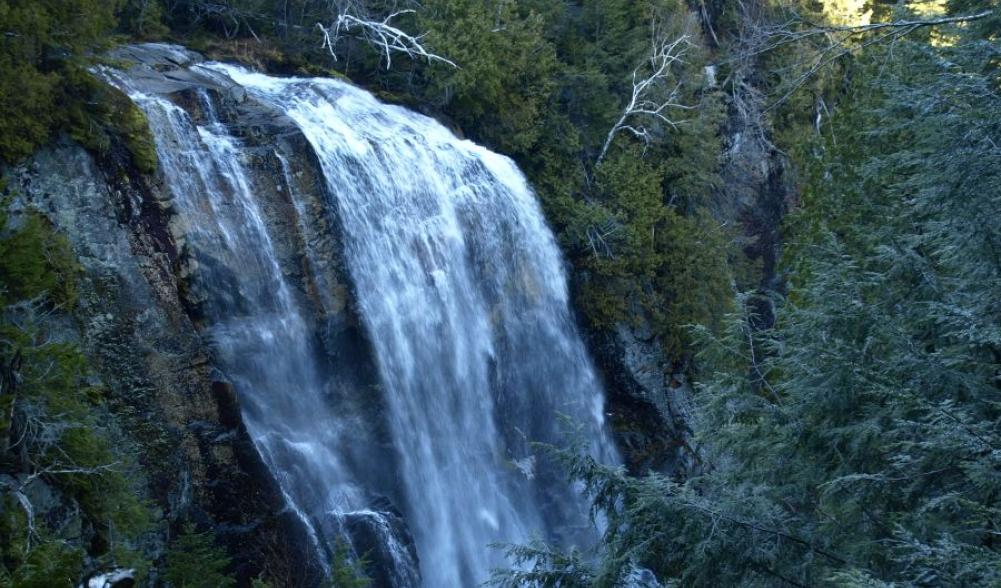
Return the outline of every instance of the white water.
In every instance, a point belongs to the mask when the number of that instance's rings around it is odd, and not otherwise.
[[[141,93],[119,74],[107,72],[112,81],[123,88],[146,114],[154,136],[162,172],[172,194],[186,249],[202,267],[197,273],[208,293],[206,313],[213,322],[207,329],[221,367],[240,394],[245,421],[255,444],[279,483],[288,505],[304,521],[321,559],[331,550],[330,539],[321,537],[322,527],[332,525],[329,534],[343,534],[343,520],[351,515],[378,519],[378,514],[367,509],[367,494],[356,484],[340,456],[347,432],[326,399],[310,331],[282,273],[276,252],[254,195],[256,191],[241,154],[242,146],[217,119],[209,96],[202,91],[198,99],[209,121],[197,126],[187,112],[164,97]],[[402,586],[416,581],[416,566],[404,549],[397,549],[393,572]],[[386,521],[374,521],[379,530],[387,527]]]
[[[397,484],[406,503],[399,505],[415,538],[424,586],[473,586],[487,579],[492,568],[506,565],[493,543],[521,543],[535,536],[570,544],[590,540],[584,502],[529,442],[570,443],[564,418],[597,458],[610,463],[617,459],[602,422],[603,395],[571,317],[561,256],[524,177],[510,160],[456,137],[432,119],[382,103],[355,87],[333,80],[278,79],[220,64],[199,66],[226,74],[247,89],[252,98],[279,108],[295,121],[320,159],[331,198],[328,213],[343,226],[346,257],[360,313],[372,344],[383,390],[387,424],[398,459]],[[345,434],[336,409],[326,400],[308,322],[290,294],[240,154],[241,145],[212,114],[211,102],[203,100],[209,123],[197,127],[183,110],[164,98],[141,93],[119,80],[150,118],[162,164],[191,247],[208,266],[213,336],[223,369],[239,391],[251,433],[292,506],[317,534],[323,514],[373,516],[357,474],[340,460]],[[371,525],[397,555],[394,585],[407,586],[416,582],[408,556],[385,519]],[[279,155],[287,179],[289,163]]]

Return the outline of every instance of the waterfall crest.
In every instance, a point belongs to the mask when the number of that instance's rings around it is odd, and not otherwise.
[[[283,269],[268,222],[240,142],[216,116],[211,95],[199,90],[199,120],[165,96],[143,91],[122,74],[110,75],[147,114],[187,248],[198,263],[207,294],[208,333],[218,353],[217,365],[238,391],[251,435],[291,506],[311,529],[319,551],[328,553],[335,536],[350,536],[361,520],[388,554],[392,570],[383,581],[393,586],[473,586],[487,579],[491,569],[506,563],[491,543],[521,543],[535,536],[567,544],[592,540],[583,500],[546,461],[532,442],[562,445],[580,439],[597,459],[614,464],[618,458],[605,430],[602,391],[570,313],[562,258],[525,178],[510,160],[455,136],[432,119],[380,102],[364,91],[335,80],[274,78],[229,65],[210,63],[192,67],[203,75],[227,78],[243,87],[250,97],[289,116],[316,152],[326,185],[324,214],[343,229],[344,254],[358,309],[377,367],[384,429],[393,448],[394,487],[371,487],[358,462],[343,459],[353,429],[328,392],[335,374],[324,367],[309,313]],[[404,546],[397,524],[373,503],[377,496],[394,496],[416,544],[416,557]],[[288,157],[276,152],[283,188],[293,192]],[[310,223],[309,213],[292,192],[294,223]],[[313,267],[311,250],[304,244],[307,267]]]

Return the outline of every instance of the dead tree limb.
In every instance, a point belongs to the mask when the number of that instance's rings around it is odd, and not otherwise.
[[[36,480],[45,477],[64,475],[103,475],[110,471],[114,471],[118,462],[90,467],[60,466],[56,465],[40,469],[20,479],[9,479],[2,483],[9,487],[11,492],[18,504],[24,512],[26,517],[26,548],[30,551],[35,540],[39,538],[35,523],[36,509],[25,491],[28,486]]]
[[[674,80],[673,68],[677,64],[683,63],[683,57],[693,45],[691,37],[687,32],[672,40],[665,35],[654,21],[652,25],[650,63],[637,67],[632,74],[632,89],[630,98],[619,118],[609,132],[597,160],[598,164],[604,159],[616,135],[625,130],[649,144],[651,132],[643,121],[658,121],[673,127],[679,123],[668,116],[668,112],[673,109],[691,109],[695,107],[679,103],[678,98],[682,82]],[[643,75],[642,70],[649,66],[649,74]]]
[[[763,41],[741,55],[741,60],[773,51],[788,45],[820,39],[824,42],[807,61],[806,70],[795,78],[783,94],[762,109],[762,113],[773,110],[784,103],[800,88],[822,69],[841,58],[876,44],[891,43],[923,28],[977,21],[994,15],[996,10],[986,10],[975,14],[918,19],[904,19],[859,25],[817,25],[794,14],[792,18],[781,24],[771,26],[757,27],[756,33]]]
[[[329,26],[317,23],[323,37],[321,48],[327,49],[333,59],[337,61],[336,45],[344,34],[357,35],[381,52],[386,69],[390,68],[393,54],[401,54],[413,59],[424,59],[428,62],[441,62],[454,68],[458,67],[454,62],[437,54],[429,52],[421,41],[426,34],[410,35],[394,25],[392,20],[404,14],[416,13],[412,8],[393,12],[380,21],[356,16],[347,11],[339,13],[333,23]]]

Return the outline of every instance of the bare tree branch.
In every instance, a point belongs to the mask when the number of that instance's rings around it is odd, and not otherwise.
[[[435,61],[444,63],[454,68],[458,67],[454,62],[442,56],[429,52],[422,43],[424,34],[414,36],[407,33],[392,24],[393,19],[401,15],[416,12],[410,8],[393,12],[380,21],[357,17],[348,11],[340,12],[331,26],[325,26],[321,23],[316,23],[324,38],[321,47],[327,49],[334,60],[338,60],[335,47],[342,35],[355,33],[381,52],[387,69],[391,68],[391,60],[394,53],[402,54],[412,59],[425,58],[429,63]]]
[[[887,22],[872,23],[861,25],[831,26],[819,26],[799,33],[802,34],[821,34],[835,32],[850,32],[856,34],[887,28],[908,29],[947,24],[968,22],[983,19],[993,14],[995,10],[987,10],[976,14],[924,19],[906,19]]]
[[[995,10],[986,10],[975,14],[921,19],[904,19],[859,25],[816,25],[795,14],[785,22],[776,25],[755,27],[754,35],[761,40],[740,53],[740,59],[745,60],[778,49],[787,45],[820,39],[825,42],[802,63],[807,69],[796,77],[784,93],[761,111],[762,114],[772,110],[784,103],[800,88],[822,69],[840,58],[856,52],[875,44],[895,41],[908,35],[921,28],[963,23],[984,19],[995,14]],[[855,40],[870,33],[876,33],[873,37],[862,40]]]
[[[38,537],[35,524],[36,509],[25,491],[28,486],[38,478],[62,475],[102,475],[114,469],[118,462],[91,467],[76,467],[53,465],[35,471],[21,479],[11,478],[0,482],[8,486],[18,504],[25,513],[27,529],[26,548],[30,551],[34,542]]]
[[[690,36],[687,32],[673,40],[669,40],[659,28],[656,22],[652,22],[652,41],[649,62],[650,73],[644,77],[641,73],[645,66],[639,66],[633,71],[631,96],[620,117],[609,132],[597,160],[599,164],[604,158],[616,135],[624,130],[649,143],[651,136],[651,130],[641,122],[645,119],[657,121],[674,127],[679,123],[671,118],[667,114],[670,109],[691,109],[695,107],[681,104],[677,101],[681,86],[681,81],[672,82],[674,65],[683,63],[683,56],[693,44]],[[665,85],[671,88],[665,91]],[[633,120],[641,121],[633,124]]]
[[[610,220],[598,225],[593,225],[588,227],[586,231],[586,235],[588,243],[595,258],[599,258],[603,255],[611,258],[615,257],[614,253],[606,238],[614,235],[622,228],[619,224]]]

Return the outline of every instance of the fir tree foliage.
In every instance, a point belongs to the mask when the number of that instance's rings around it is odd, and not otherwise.
[[[171,543],[166,556],[165,578],[173,588],[231,588],[236,582],[226,574],[226,568],[230,565],[230,560],[223,549],[215,545],[213,534],[209,532],[198,532],[191,523],[184,525],[181,533]]]
[[[3,38],[0,48],[0,76],[5,82],[0,88],[0,165],[17,163],[60,133],[66,133],[97,154],[104,156],[119,148],[141,173],[152,173],[156,166],[155,153],[144,116],[124,95],[94,78],[87,70],[94,62],[93,52],[109,46],[110,35],[121,25],[144,28],[119,19],[121,9],[132,10],[133,0],[126,5],[120,0],[2,0],[0,4],[0,28]],[[147,8],[142,19],[154,19],[157,8]],[[165,29],[150,26],[145,29],[162,33]],[[157,7],[157,0],[148,0],[146,4]]]
[[[654,574],[661,583],[689,586],[992,586],[1001,584],[998,527],[1001,486],[1001,413],[998,401],[1001,342],[999,229],[994,217],[1001,208],[1001,133],[997,43],[972,26],[950,31],[955,43],[937,43],[931,34],[868,50],[847,66],[850,82],[832,120],[794,150],[802,167],[802,204],[786,225],[788,247],[784,263],[792,287],[770,332],[755,332],[745,296],[720,330],[696,329],[703,346],[697,361],[707,376],[698,391],[696,424],[702,470],[683,482],[656,476],[634,479],[582,457],[565,455],[572,476],[584,482],[608,523],[603,543],[591,558],[536,545],[512,549],[511,555],[529,569],[499,575],[500,585],[621,586],[639,570]]]
[[[21,213],[13,223],[6,200],[0,203],[0,473],[0,581],[19,586],[76,586],[86,570],[105,565],[142,565],[135,540],[151,526],[151,511],[138,497],[133,457],[114,446],[104,428],[107,424],[100,387],[88,383],[87,360],[76,347],[46,331],[44,318],[64,311],[74,303],[77,265],[65,238],[56,234],[46,220],[36,213]],[[78,511],[76,523],[55,527],[33,501],[37,495],[53,494],[70,509]]]
[[[366,558],[353,558],[349,544],[345,541],[337,541],[332,556],[329,584],[330,588],[369,588],[372,584],[371,579],[367,577],[363,571],[368,564]]]

